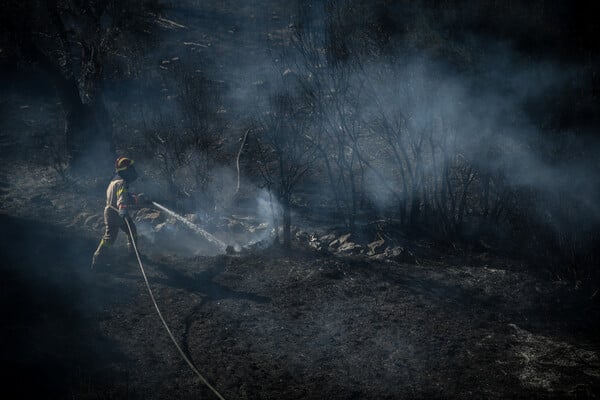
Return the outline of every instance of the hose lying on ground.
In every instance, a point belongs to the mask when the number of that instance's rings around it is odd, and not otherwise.
[[[178,344],[164,318],[157,304],[150,286],[138,251],[136,242],[132,233],[132,231],[129,222],[126,217],[125,220],[140,269],[151,299],[161,321],[167,332],[182,358],[189,366],[192,371],[197,375],[201,382],[205,384],[220,400],[225,400],[223,396],[209,383],[197,369],[185,354]]]

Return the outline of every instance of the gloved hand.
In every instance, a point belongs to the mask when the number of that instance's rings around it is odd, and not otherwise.
[[[127,217],[128,213],[127,214],[127,209],[125,208],[119,208],[118,212],[119,216],[123,218]]]

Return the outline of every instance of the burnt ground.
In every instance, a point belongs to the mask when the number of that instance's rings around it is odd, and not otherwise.
[[[228,399],[533,398],[596,398],[600,396],[600,366],[597,318],[599,300],[571,284],[531,272],[521,262],[483,252],[462,255],[438,253],[407,264],[391,260],[377,262],[359,257],[339,257],[298,248],[287,254],[276,248],[214,257],[185,257],[161,252],[158,244],[146,244],[145,266],[158,303],[178,340],[205,377]],[[214,398],[181,360],[158,319],[135,262],[125,256],[122,236],[109,265],[92,272],[88,265],[99,236],[97,221],[103,199],[94,195],[83,198],[77,185],[62,185],[40,172],[32,172],[31,182],[16,181],[14,177],[2,176],[0,228],[1,266],[2,363],[4,367],[3,398],[27,398],[42,395],[46,398],[108,399]],[[77,216],[87,209],[91,214],[86,219]]]

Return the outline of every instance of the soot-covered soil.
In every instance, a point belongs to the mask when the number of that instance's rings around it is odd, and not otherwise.
[[[585,336],[586,321],[564,317],[581,310],[563,308],[556,297],[565,295],[562,285],[537,281],[528,275],[511,269],[516,266],[476,267],[437,264],[425,265],[374,264],[359,260],[341,260],[300,252],[287,257],[270,251],[257,254],[188,259],[169,258],[148,263],[157,296],[173,328],[198,366],[227,398],[374,398],[525,398],[592,397],[600,390],[598,349],[592,338]],[[166,367],[152,373],[147,383],[153,382],[157,398],[168,396],[184,397],[203,392],[169,345],[138,279],[134,284],[138,293],[135,301],[116,307],[115,317],[102,323],[107,335],[124,344],[128,358],[141,360],[142,370],[152,370],[161,362]],[[139,332],[145,338],[141,342],[132,332]]]
[[[198,368],[226,399],[535,398],[596,398],[600,392],[600,365],[597,320],[597,300],[568,284],[533,275],[520,262],[486,254],[421,258],[415,263],[405,264],[390,260],[378,262],[359,257],[338,257],[298,248],[287,254],[276,248],[212,257],[185,257],[161,253],[159,244],[146,244],[144,262],[158,303],[179,342]],[[4,192],[0,234],[2,254],[2,342],[1,360],[6,371],[3,392],[8,398],[40,396],[51,398],[107,399],[214,398],[182,361],[158,319],[135,261],[125,257],[122,236],[109,264],[92,271],[89,264],[99,234],[68,218],[68,207],[56,208],[75,194],[39,184],[37,193],[26,195],[9,184]]]

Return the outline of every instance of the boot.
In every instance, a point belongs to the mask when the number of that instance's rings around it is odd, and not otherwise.
[[[110,257],[106,254],[97,252],[93,255],[91,266],[91,269],[95,269],[97,270],[98,268],[102,269],[102,267],[107,267],[111,265]]]
[[[107,241],[103,238],[100,242],[98,246],[93,255],[91,266],[91,269],[98,267],[99,263],[101,263],[105,257],[100,255],[107,253],[106,252],[109,245]]]
[[[95,254],[94,252],[91,264],[91,269],[95,269],[96,268],[98,264],[98,260],[99,256],[96,252]]]

